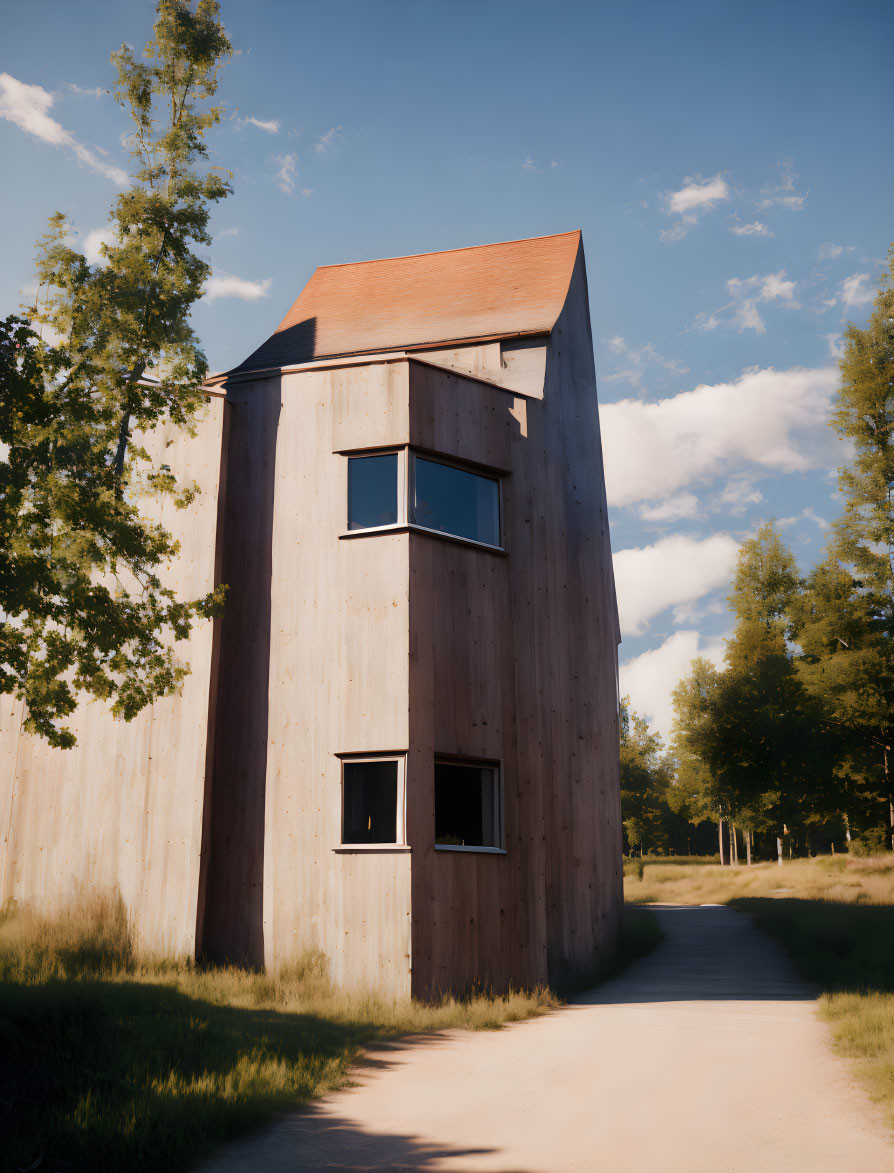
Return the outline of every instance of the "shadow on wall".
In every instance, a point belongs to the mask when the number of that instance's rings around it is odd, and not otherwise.
[[[281,379],[271,378],[263,381],[236,383],[228,388],[229,426],[226,479],[227,493],[223,514],[221,580],[229,586],[224,609],[216,635],[218,668],[213,719],[213,762],[204,815],[202,872],[197,933],[199,956],[214,962],[262,966],[264,957],[263,920],[263,886],[271,624],[272,549],[277,437],[281,404]]]

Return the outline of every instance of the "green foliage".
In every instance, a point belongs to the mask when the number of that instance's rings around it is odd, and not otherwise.
[[[220,108],[209,104],[217,89],[218,69],[231,50],[214,0],[159,0],[153,38],[142,61],[125,46],[112,57],[118,72],[116,97],[133,118],[132,153],[136,167],[133,185],[118,196],[112,215],[114,241],[102,247],[103,262],[92,266],[70,244],[70,227],[62,212],[52,216],[38,259],[39,292],[27,321],[13,316],[0,323],[0,443],[8,454],[0,464],[0,689],[24,700],[24,727],[60,747],[75,744],[64,723],[83,693],[109,703],[114,713],[128,720],[155,699],[176,691],[188,669],[175,657],[171,644],[188,636],[193,621],[213,614],[223,601],[221,590],[198,600],[182,601],[164,584],[163,569],[180,551],[168,531],[139,511],[148,496],[172,498],[177,507],[188,508],[198,488],[178,485],[169,467],[150,457],[144,438],[162,423],[193,429],[205,399],[202,389],[208,366],[189,323],[189,309],[200,296],[210,268],[192,249],[209,243],[209,207],[231,190],[224,175],[198,167],[207,153],[203,135],[220,120]]]
[[[629,710],[629,698],[624,697],[620,704],[620,771],[622,818],[625,837],[630,849],[646,847],[661,848],[667,844],[665,825],[667,810],[666,793],[673,777],[673,764],[664,752],[660,739],[650,732],[646,721]]]

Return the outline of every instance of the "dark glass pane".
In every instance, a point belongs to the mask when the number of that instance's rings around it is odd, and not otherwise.
[[[436,843],[444,845],[498,847],[495,815],[495,797],[496,773],[494,769],[435,763],[435,821]]]
[[[398,454],[392,453],[383,455],[348,458],[348,530],[368,528],[396,523],[398,518],[397,484],[398,478]]]
[[[499,481],[419,457],[414,457],[414,499],[412,503],[412,522],[427,528],[496,546],[500,545],[499,536]]]
[[[343,769],[344,786],[343,801],[344,806],[342,843],[395,843],[397,839],[397,761],[379,762],[345,763]]]

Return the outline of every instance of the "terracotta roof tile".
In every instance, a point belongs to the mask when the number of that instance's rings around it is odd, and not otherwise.
[[[322,267],[318,268],[273,335],[234,370],[243,372],[347,355],[362,354],[479,339],[550,332],[562,310],[580,243],[580,231],[564,234],[428,254]]]

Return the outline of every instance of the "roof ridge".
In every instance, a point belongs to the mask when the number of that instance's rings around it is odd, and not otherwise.
[[[551,233],[533,237],[524,237],[515,239],[461,247],[453,249],[443,249],[420,253],[378,258],[369,258],[365,260],[316,266],[314,272],[331,269],[351,267],[362,265],[451,254],[468,251],[474,251],[508,245],[560,238],[569,236],[582,235],[582,230],[579,228],[561,233]]]

